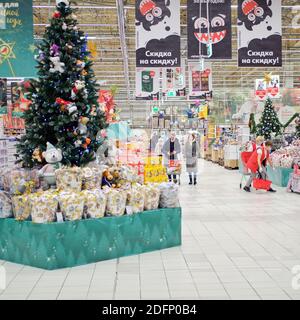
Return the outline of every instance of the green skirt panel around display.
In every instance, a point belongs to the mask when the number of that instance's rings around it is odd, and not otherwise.
[[[99,219],[91,219],[65,222],[61,223],[35,224],[29,221],[17,221],[13,219],[0,219],[0,259],[12,262],[50,270],[75,266],[147,252],[181,245],[181,208],[169,208],[143,212],[138,214],[115,217],[107,217]]]

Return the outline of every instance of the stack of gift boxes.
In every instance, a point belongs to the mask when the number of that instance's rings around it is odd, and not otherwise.
[[[29,220],[35,223],[46,223],[101,218],[107,216],[120,216],[126,214],[132,214],[148,210],[154,210],[158,208],[173,207],[178,206],[178,187],[172,183],[152,184],[139,184],[135,175],[129,174],[131,168],[127,167],[125,171],[121,166],[119,171],[124,173],[121,179],[122,182],[116,187],[103,186],[103,177],[104,168],[99,166],[82,168],[74,167],[67,167],[61,168],[55,171],[56,181],[56,188],[51,188],[47,190],[43,190],[38,170],[31,170],[20,168],[11,170],[7,170],[2,169],[0,176],[0,218],[14,218],[18,220]]]

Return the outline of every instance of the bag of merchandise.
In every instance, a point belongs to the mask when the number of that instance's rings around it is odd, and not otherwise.
[[[11,197],[10,197],[9,193],[8,193],[4,191],[0,191],[0,218],[9,218],[13,216],[12,203]]]
[[[106,189],[107,195],[107,202],[106,211],[107,215],[118,216],[124,215],[125,211],[127,196],[127,192],[119,189]]]
[[[130,212],[132,213],[136,213],[144,211],[145,200],[145,196],[144,189],[141,185],[137,184],[135,185],[133,185],[130,191],[127,195],[127,207],[130,207]]]
[[[26,169],[21,168],[19,169],[15,169],[8,171],[6,171],[2,177],[2,181],[3,189],[11,194],[20,195],[26,193],[31,193],[35,190],[40,187],[38,172],[38,170]]]
[[[58,207],[58,200],[57,193],[51,190],[43,192],[37,193],[31,196],[30,200],[31,208],[31,214],[32,222],[37,223],[43,223],[54,222],[56,219],[56,214]]]
[[[33,195],[23,195],[19,196],[13,196],[12,199],[13,210],[13,214],[16,220],[28,220],[31,214],[31,196]]]
[[[93,189],[95,190],[85,190],[81,192],[84,196],[85,201],[84,204],[84,212],[88,218],[100,218],[104,217],[105,212],[106,208],[107,199],[106,195],[102,190],[98,189]]]
[[[172,208],[179,207],[178,190],[178,185],[172,182],[164,182],[166,183],[162,183],[159,185],[160,193],[160,199],[159,204],[161,208]]]
[[[80,192],[61,192],[58,197],[59,205],[65,219],[66,220],[78,220],[82,219],[84,206],[85,197],[83,196],[85,195]]]
[[[82,169],[83,179],[83,189],[91,190],[94,189],[101,188],[102,176],[102,171],[100,167],[86,167]]]
[[[57,189],[68,192],[80,192],[82,188],[82,182],[83,178],[82,171],[79,167],[74,167],[70,168],[65,168],[57,169],[55,172]]]
[[[145,197],[145,202],[144,209],[147,210],[153,210],[157,209],[159,205],[160,191],[157,185],[153,184],[150,184],[143,186]]]

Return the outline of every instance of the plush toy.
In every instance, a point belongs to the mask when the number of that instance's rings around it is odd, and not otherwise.
[[[76,65],[77,68],[79,69],[83,69],[85,66],[85,62],[81,60],[77,60]]]
[[[56,0],[56,4],[57,6],[63,3],[64,4],[66,5],[64,6],[69,6],[69,1],[67,0]]]
[[[80,80],[76,80],[73,89],[72,87],[71,97],[74,101],[76,99],[78,92],[84,89],[85,87],[85,82]]]
[[[50,55],[53,56],[59,56],[60,52],[59,50],[60,48],[58,45],[54,44],[52,46],[51,44],[50,51]]]
[[[49,71],[52,73],[59,72],[59,73],[63,73],[65,71],[64,66],[65,68],[65,64],[62,62],[61,62],[59,57],[57,56],[53,57],[50,57],[50,61],[52,62],[53,66]]]
[[[35,148],[32,155],[32,159],[35,160],[36,160],[36,161],[41,163],[43,159],[42,151],[38,148]]]
[[[111,187],[112,187],[112,184],[113,176],[110,171],[109,169],[105,169],[103,172],[102,179],[102,188],[106,186]]]
[[[39,172],[39,176],[43,179],[46,184],[46,187],[53,187],[56,185],[55,170],[59,169],[61,167],[62,153],[61,149],[58,149],[54,147],[51,143],[47,142],[47,147],[46,151],[42,153],[42,155],[45,159],[47,163]]]
[[[113,175],[112,183],[112,187],[115,188],[120,188],[122,184],[122,180],[121,169],[117,167],[114,167],[110,168],[110,169],[112,177]]]
[[[72,120],[76,120],[78,116],[78,111],[77,107],[74,103],[70,103],[72,104],[67,105],[67,109],[70,116],[72,113]]]

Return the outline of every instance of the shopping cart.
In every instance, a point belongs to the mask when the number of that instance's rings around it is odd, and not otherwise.
[[[247,176],[250,176],[251,173],[247,167],[247,163],[250,158],[252,154],[252,152],[250,152],[244,151],[240,153],[240,171],[242,175],[240,183],[240,189],[242,188],[243,182],[246,182],[247,180]]]
[[[170,175],[176,175],[176,179],[177,179],[179,185],[180,185],[181,167],[182,169],[181,161],[179,160],[169,160],[169,163],[167,169],[167,174]]]

